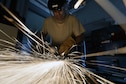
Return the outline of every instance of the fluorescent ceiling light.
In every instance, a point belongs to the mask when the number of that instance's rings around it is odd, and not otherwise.
[[[74,9],[76,9],[80,6],[83,1],[84,0],[78,0],[74,6]]]

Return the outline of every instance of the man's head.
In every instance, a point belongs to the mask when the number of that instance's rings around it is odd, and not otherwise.
[[[62,21],[65,17],[64,6],[66,2],[66,0],[49,0],[48,2],[48,6],[49,10],[51,10],[52,11],[54,16],[57,20]]]

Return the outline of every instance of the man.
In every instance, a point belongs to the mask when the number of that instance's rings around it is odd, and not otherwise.
[[[49,0],[48,2],[48,6],[49,10],[51,10],[53,14],[53,16],[46,18],[43,25],[42,29],[42,33],[44,37],[48,34],[52,39],[52,45],[57,47],[58,48],[58,52],[60,55],[63,54],[68,54],[70,49],[73,45],[77,45],[78,44],[82,41],[83,41],[83,36],[84,38],[83,34],[85,31],[82,25],[77,18],[76,18],[72,15],[68,14],[65,12],[65,8],[66,0]]]

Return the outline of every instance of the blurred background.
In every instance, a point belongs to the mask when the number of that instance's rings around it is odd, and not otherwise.
[[[87,56],[86,58],[87,62],[87,67],[95,73],[96,73],[110,80],[120,84],[126,83],[126,53],[126,48],[124,49],[123,54],[118,53],[116,52],[118,49],[126,46],[126,0],[85,0],[80,4],[78,8],[74,8],[74,5],[80,0],[67,0],[68,2],[68,12],[74,15],[80,20],[84,27],[86,31],[84,37],[84,54],[88,54],[96,53],[110,50],[114,49],[115,53],[114,54],[110,52],[110,53],[103,55],[95,55],[88,57],[88,55]],[[47,5],[48,0],[0,0],[1,3],[5,6],[15,15],[33,32],[39,32],[41,31],[43,22],[45,18],[51,15],[51,12],[48,10]],[[6,11],[1,8],[0,9],[0,29],[6,32],[9,36],[17,38],[21,43],[27,46],[27,42],[26,38],[21,31],[20,31],[14,26],[3,18],[3,15],[8,15],[8,13],[6,13]],[[113,66],[123,68],[125,69],[123,71],[119,69],[111,68],[104,66],[105,65]],[[0,39],[4,39],[9,40],[6,37],[1,34],[0,35]],[[98,65],[98,64],[102,64],[103,65]]]

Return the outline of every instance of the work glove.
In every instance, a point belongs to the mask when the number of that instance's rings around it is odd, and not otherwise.
[[[60,45],[59,51],[58,51],[60,55],[64,55],[69,53],[71,47],[76,44],[76,41],[71,37],[70,37]]]

